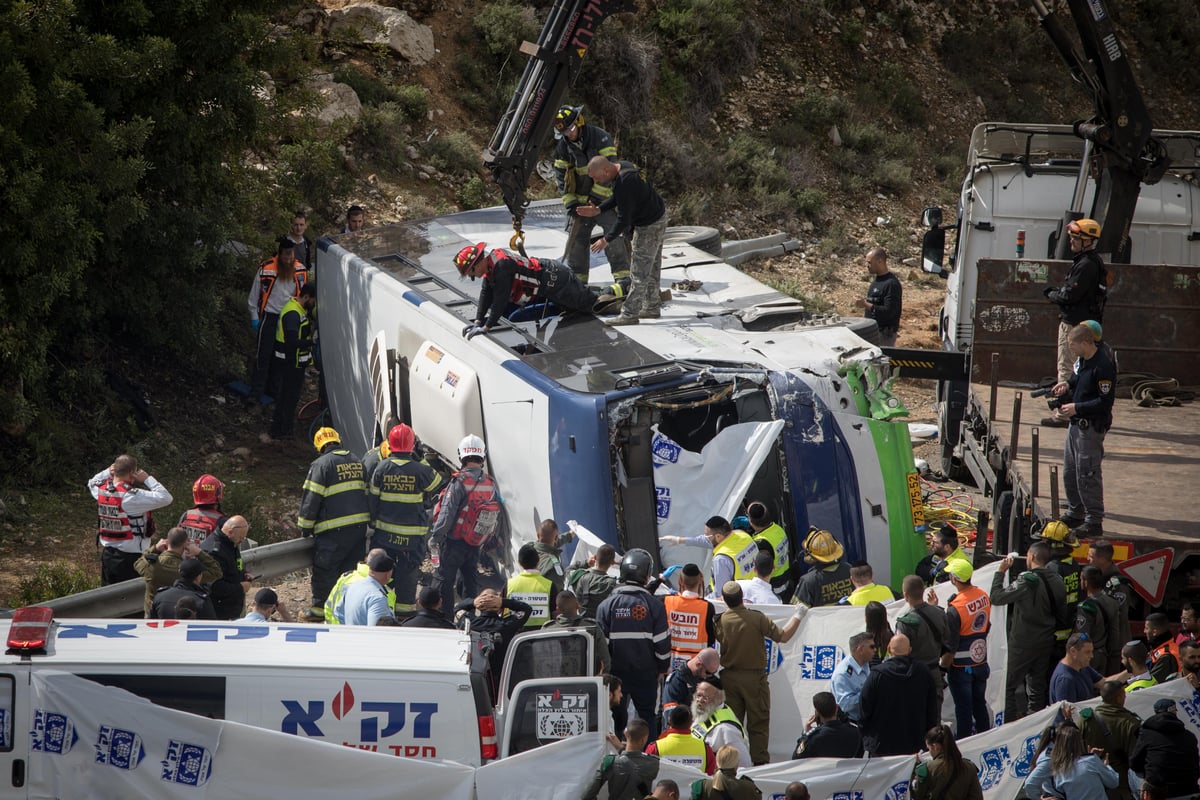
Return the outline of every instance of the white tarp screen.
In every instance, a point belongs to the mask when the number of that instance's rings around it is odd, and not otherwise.
[[[394,800],[402,791],[416,797],[471,798],[475,769],[455,763],[409,759],[361,751],[237,723],[210,719],[158,706],[123,690],[104,686],[66,673],[36,670],[32,673],[29,790],[30,798],[85,798],[121,800],[138,797],[234,800],[238,798],[255,799],[322,800],[341,786],[359,800]]]

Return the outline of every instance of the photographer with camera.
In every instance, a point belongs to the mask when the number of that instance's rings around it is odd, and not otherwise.
[[[1070,527],[1070,533],[1077,537],[1101,537],[1104,512],[1102,474],[1103,443],[1107,430],[1111,427],[1116,375],[1115,366],[1105,352],[1097,346],[1092,329],[1084,323],[1073,327],[1068,335],[1068,347],[1077,360],[1075,373],[1066,380],[1057,382],[1051,391],[1061,402],[1059,412],[1068,418],[1070,426],[1065,444],[1063,478],[1067,508],[1061,519]],[[1065,402],[1068,389],[1072,392],[1069,402]]]

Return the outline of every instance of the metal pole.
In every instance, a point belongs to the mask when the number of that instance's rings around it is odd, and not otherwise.
[[[989,414],[988,421],[990,430],[995,420],[998,392],[998,374],[1000,353],[991,353],[990,378],[990,393]]]
[[[1039,427],[1033,427],[1031,434],[1031,493],[1034,499],[1038,498],[1039,492]]]
[[[1059,505],[1059,493],[1058,470],[1058,466],[1051,466],[1050,471],[1050,477],[1051,485],[1050,489],[1052,518],[1057,520],[1060,516]]]
[[[1019,439],[1019,433],[1023,393],[1017,392],[1014,397],[1012,416],[1012,425],[1010,438],[1009,455],[1008,460],[1009,464],[1015,464]]]
[[[995,532],[993,532],[993,539],[989,548],[986,543],[986,539],[990,516],[986,510],[979,510],[977,519],[975,547],[972,556],[973,567],[979,567],[982,562],[982,555],[985,549],[994,554],[998,552],[996,548],[997,542],[997,537]]]

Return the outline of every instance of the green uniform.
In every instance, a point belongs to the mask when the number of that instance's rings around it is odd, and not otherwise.
[[[1011,605],[1008,660],[1006,680],[1005,721],[1010,722],[1047,705],[1049,676],[1054,660],[1055,632],[1068,620],[1064,584],[1059,576],[1045,568],[1040,567],[1020,573],[1010,585],[1004,586],[1005,573],[996,572],[989,595],[993,606]]]
[[[564,587],[565,576],[563,566],[561,562],[562,546],[575,540],[575,534],[569,532],[559,536],[557,543],[552,545],[539,542],[534,542],[534,547],[539,555],[538,571],[552,582],[556,591],[561,591]]]
[[[978,776],[978,769],[971,761],[964,759],[963,766],[956,775],[952,774],[948,763],[941,755],[927,762],[916,765],[911,782],[911,800],[941,800],[945,798],[955,798],[961,800],[983,800],[982,788]]]
[[[1083,709],[1080,713],[1080,729],[1087,747],[1102,747],[1107,753],[1109,766],[1116,771],[1120,779],[1117,788],[1107,790],[1109,800],[1132,800],[1133,795],[1128,782],[1129,760],[1140,730],[1141,720],[1137,715],[1121,706],[1102,703],[1094,708]]]
[[[783,632],[776,624],[759,611],[739,606],[728,610],[717,619],[717,639],[721,646],[722,679],[726,696],[726,703],[737,719],[744,719],[752,763],[757,765],[769,762],[768,742],[770,717],[770,693],[767,680],[767,664],[764,638],[778,642],[783,639]]]
[[[1111,675],[1121,671],[1120,652],[1124,642],[1118,642],[1119,630],[1120,608],[1118,602],[1112,597],[1100,592],[1081,601],[1076,612],[1075,632],[1087,634],[1094,646],[1094,653],[1091,666],[1102,674]]]

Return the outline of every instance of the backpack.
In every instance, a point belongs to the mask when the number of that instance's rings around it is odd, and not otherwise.
[[[501,507],[497,499],[496,484],[485,472],[477,482],[469,472],[464,470],[454,474],[454,479],[461,482],[466,493],[466,501],[460,511],[450,536],[463,541],[470,546],[481,546],[491,539],[499,529]],[[449,487],[449,484],[439,499],[434,517],[439,513]]]

